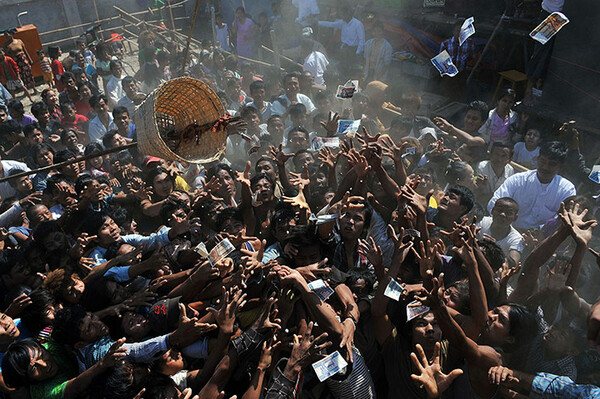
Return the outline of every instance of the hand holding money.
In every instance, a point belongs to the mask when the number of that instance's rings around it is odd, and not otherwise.
[[[301,369],[309,365],[317,358],[320,351],[327,348],[332,345],[332,341],[327,341],[328,334],[324,333],[316,338],[312,335],[313,322],[310,322],[307,329],[303,335],[294,335],[294,339],[292,345],[292,351],[289,359],[284,371],[284,375],[294,382]]]

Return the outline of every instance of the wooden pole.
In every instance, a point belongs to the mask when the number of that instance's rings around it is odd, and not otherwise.
[[[280,58],[289,62],[301,68],[303,67],[303,65],[284,55],[280,54],[279,56]],[[271,49],[263,45],[261,45],[261,48],[267,51],[272,54],[274,54],[274,51]]]
[[[211,29],[213,40],[213,44],[216,48],[217,44],[217,40],[216,25],[215,10],[214,6],[211,6],[210,10],[211,14]]]
[[[35,169],[29,171],[25,171],[11,176],[0,178],[0,183],[22,177],[42,172],[44,172],[58,168],[76,163],[87,160],[93,158],[117,152],[131,148],[137,146],[137,142],[133,142],[124,146],[117,147],[97,153],[91,154],[84,156],[65,161],[55,164]]]
[[[185,67],[187,63],[187,60],[189,52],[189,48],[191,43],[192,35],[193,33],[199,7],[200,0],[196,0],[190,28],[187,39],[186,46],[184,53],[183,63],[182,66],[181,75],[183,76],[185,72]]]
[[[281,71],[281,67],[280,58],[279,48],[276,39],[275,32],[274,30],[270,30],[270,36],[273,47],[274,59],[274,63],[276,67],[278,72]]]
[[[175,22],[172,9],[171,0],[168,0],[168,7],[170,18],[172,29],[173,31],[177,31],[176,30]],[[173,42],[175,40],[174,35],[175,34],[171,34]]]
[[[100,24],[100,20],[98,11],[97,7],[96,0],[93,0],[93,5],[96,17],[96,24]],[[102,40],[104,40],[104,37],[103,32],[104,31],[100,30],[100,35]]]

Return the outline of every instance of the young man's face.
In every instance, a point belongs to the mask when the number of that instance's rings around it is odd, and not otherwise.
[[[73,91],[77,91],[76,85],[76,81],[72,78],[68,78],[64,83],[64,84],[67,89],[68,90]]]
[[[95,315],[89,312],[88,312],[81,322],[79,326],[80,342],[85,343],[85,344],[94,342],[103,337],[109,333],[108,327]]]
[[[260,88],[251,91],[251,95],[254,100],[255,103],[260,103],[264,102],[265,96],[266,98],[266,93],[264,88]]]
[[[0,108],[0,123],[2,123],[8,120],[8,115],[5,109],[4,108]]]
[[[257,113],[253,112],[249,112],[247,116],[243,119],[247,122],[248,126],[248,130],[252,131],[256,131],[259,129],[260,121],[260,117]]]
[[[340,231],[340,235],[344,241],[351,241],[356,240],[360,238],[366,226],[365,224],[366,220],[366,210],[349,210],[339,219]]]
[[[53,357],[49,351],[42,347],[41,349],[33,348],[29,350],[30,365],[27,370],[27,377],[35,382],[41,382],[49,380],[58,374],[60,370]]]
[[[2,312],[0,315],[0,345],[6,345],[11,343],[15,341],[20,335],[20,331],[16,326],[13,319]]]
[[[122,74],[123,70],[123,66],[117,63],[111,70],[112,73],[115,77],[120,78]]]
[[[129,337],[137,341],[143,340],[146,337],[151,333],[151,326],[147,318],[142,315],[138,313],[130,312],[125,312],[124,316],[123,314],[121,325],[125,336]]]
[[[528,148],[534,148],[538,146],[541,140],[541,135],[539,131],[534,129],[529,129],[526,134],[524,140]]]
[[[16,178],[15,190],[20,193],[25,194],[29,194],[33,189],[32,181],[31,180],[29,176],[24,176],[17,179]]]
[[[63,108],[63,119],[69,122],[74,122],[76,119],[76,111],[73,107],[67,106]]]
[[[61,289],[61,298],[67,302],[71,304],[77,304],[82,296],[84,292],[85,288],[85,283],[81,280],[77,278],[72,275],[69,280],[65,285],[63,289]]]
[[[49,123],[50,118],[50,114],[48,110],[43,110],[38,116],[37,114],[37,118],[36,118],[40,124],[45,126],[46,125]],[[2,110],[0,110],[0,122],[2,122],[2,114],[1,116]]]
[[[299,91],[299,82],[298,78],[294,77],[288,77],[284,83],[284,89],[287,96],[289,98],[292,100],[295,100],[297,95]]]
[[[269,122],[268,123],[267,129],[270,134],[276,138],[282,138],[285,131],[285,125],[282,119],[278,118],[274,118]]]
[[[508,343],[514,342],[514,338],[510,336],[510,319],[509,317],[510,305],[504,305],[494,308],[488,312],[488,321],[481,335],[482,340],[485,344],[493,346],[501,346]]]
[[[562,163],[556,160],[549,159],[547,156],[539,155],[537,163],[537,175],[539,180],[544,183],[549,183],[559,172],[563,165]]]
[[[433,313],[429,312],[422,316],[415,319],[412,323],[412,345],[420,344],[425,349],[431,350],[435,347],[435,343],[440,341],[442,337],[442,332]]]
[[[492,210],[492,215],[494,224],[498,223],[501,226],[509,226],[517,219],[518,213],[516,205],[512,203],[498,200]]]
[[[314,158],[311,153],[305,152],[298,155],[293,158],[294,165],[297,171],[302,171],[305,165],[308,165],[313,163],[314,162]]]
[[[254,193],[256,193],[257,200],[263,202],[263,203],[272,201],[274,193],[273,186],[267,179],[261,179],[253,185],[252,189]]]
[[[108,112],[108,106],[104,100],[105,99],[99,99],[94,108],[97,113],[100,114],[106,115]]]
[[[309,145],[307,135],[303,132],[294,131],[296,132],[290,132],[288,136],[288,145],[291,151],[294,152],[304,149],[308,149]]]
[[[243,230],[245,226],[244,226],[242,222],[234,219],[227,219],[223,224],[221,230],[221,232],[227,233],[235,236],[236,235]]]
[[[236,81],[237,82],[228,85],[227,88],[227,94],[229,97],[231,101],[238,102],[239,100],[240,93],[241,89],[241,87],[240,83]]]
[[[293,259],[295,267],[301,267],[309,265],[320,262],[322,259],[321,253],[319,245],[311,245],[303,247],[299,250],[297,255]]]
[[[123,112],[119,114],[117,114],[114,118],[114,122],[116,125],[119,132],[127,132],[129,127],[130,119],[128,112]]]
[[[272,181],[276,181],[277,176],[276,172],[272,163],[266,160],[261,160],[261,161],[257,163],[255,170],[256,173],[263,173],[268,175],[274,180]]]
[[[120,234],[121,232],[119,227],[112,218],[108,217],[99,230],[97,235],[99,244],[105,246],[106,246],[118,241],[120,238]]]
[[[444,211],[458,218],[466,212],[466,208],[460,204],[461,200],[461,196],[453,192],[447,191],[444,195],[437,207],[440,211]]]
[[[481,127],[484,121],[481,116],[481,113],[475,110],[471,109],[472,110],[468,110],[464,118],[464,130],[468,133],[472,134],[478,131]]]
[[[34,129],[27,137],[29,145],[33,146],[42,142],[43,140],[43,133],[38,129]]]
[[[493,147],[490,156],[490,161],[493,166],[500,167],[505,167],[510,161],[512,157],[511,155],[511,151],[509,148],[499,147]]]
[[[137,92],[137,84],[135,81],[131,81],[124,85],[123,84],[123,89],[127,96],[131,98],[135,96]]]

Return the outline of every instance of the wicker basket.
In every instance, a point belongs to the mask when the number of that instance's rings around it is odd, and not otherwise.
[[[201,135],[199,142],[182,143],[176,152],[171,151],[163,139],[167,132],[172,130],[181,131],[187,126],[195,122],[201,125],[215,122],[225,114],[225,110],[217,94],[206,84],[198,80],[187,77],[180,77],[164,83],[154,90],[136,110],[138,148],[142,154],[155,156],[170,160],[175,160],[198,164],[212,162],[220,158],[225,153],[227,133],[223,130],[215,132],[207,132]]]

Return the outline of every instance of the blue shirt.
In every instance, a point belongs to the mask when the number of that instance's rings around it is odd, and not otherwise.
[[[559,376],[547,373],[538,373],[535,377],[533,381],[529,397],[534,399],[557,398],[568,399],[587,398],[600,398],[600,388],[592,385],[579,385],[574,382],[568,377]]]
[[[170,242],[168,235],[169,229],[162,229],[161,232],[152,234],[149,236],[144,236],[137,234],[122,236],[121,239],[124,243],[137,247],[144,244],[146,250],[152,250],[158,248],[159,245],[163,246]],[[107,261],[104,257],[108,248],[98,246],[90,253],[89,257],[94,259],[97,266]]]

